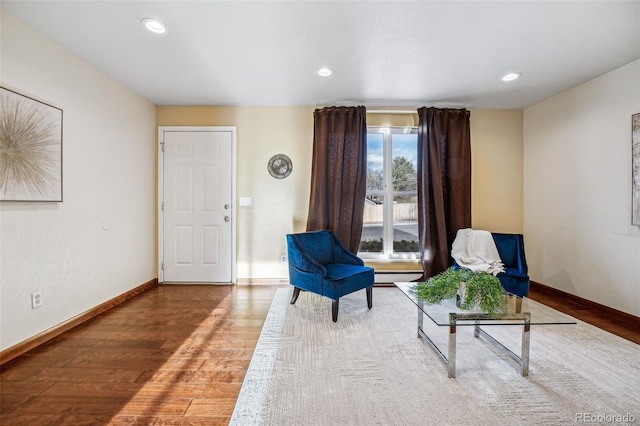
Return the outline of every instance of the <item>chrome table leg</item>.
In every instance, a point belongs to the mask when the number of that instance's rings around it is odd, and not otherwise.
[[[448,355],[448,378],[455,378],[456,372],[455,373],[456,365],[456,319],[455,314],[450,314],[449,338]]]
[[[522,338],[521,356],[522,376],[528,376],[529,366],[530,337],[530,317],[531,316],[527,315],[524,321],[523,327]]]

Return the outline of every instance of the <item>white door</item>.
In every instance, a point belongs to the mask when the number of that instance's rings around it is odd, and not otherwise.
[[[235,133],[232,129],[220,130],[181,131],[174,128],[160,128],[159,139],[162,145],[161,212],[161,280],[165,282],[228,283],[233,282],[233,247],[234,229],[232,209],[233,191],[233,146]]]

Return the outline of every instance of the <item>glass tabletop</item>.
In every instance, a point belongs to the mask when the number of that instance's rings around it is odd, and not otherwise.
[[[531,325],[576,324],[576,319],[528,298],[511,295],[506,295],[508,308],[506,312],[488,314],[477,308],[473,310],[462,310],[456,306],[455,298],[448,299],[436,304],[430,304],[419,299],[412,289],[418,283],[408,282],[396,282],[395,285],[423,312],[435,323],[440,326],[449,326],[454,324],[458,326],[493,325],[522,325],[526,320]]]

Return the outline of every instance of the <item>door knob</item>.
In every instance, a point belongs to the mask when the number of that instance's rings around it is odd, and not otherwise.
[[[230,217],[229,216],[225,216],[224,219],[225,222],[229,222],[230,221]]]
[[[225,210],[227,210],[231,207],[230,206],[229,204],[225,204],[224,207]]]

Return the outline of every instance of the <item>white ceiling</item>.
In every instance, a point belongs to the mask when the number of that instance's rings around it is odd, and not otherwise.
[[[640,1],[350,1],[2,1],[1,7],[155,104],[160,105],[224,105],[291,106],[304,105],[429,106],[510,109],[521,109],[640,58]],[[157,18],[169,26],[169,32],[160,36],[147,32],[139,23],[145,17]],[[523,73],[523,78],[506,84],[499,79],[510,70]],[[319,77],[315,72],[324,65],[336,71],[331,77]]]

